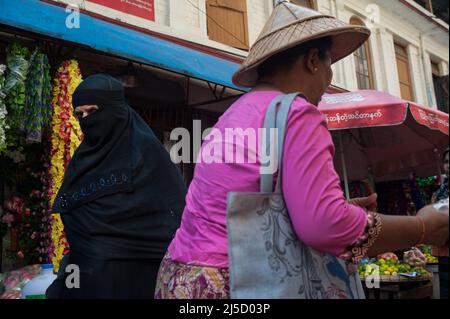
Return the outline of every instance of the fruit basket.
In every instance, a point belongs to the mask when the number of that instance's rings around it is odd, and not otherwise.
[[[434,277],[433,272],[427,270],[426,267],[425,257],[419,256],[420,258],[416,259],[417,255],[413,253],[404,254],[404,260],[400,261],[397,255],[393,253],[387,253],[379,256],[375,259],[364,258],[360,260],[358,267],[358,271],[361,278],[364,291],[367,299],[429,299],[433,297],[433,282],[436,278]],[[374,285],[374,281],[378,281],[379,278],[379,285]]]
[[[424,255],[426,259],[427,265],[437,265],[438,263],[438,257],[433,256],[432,254],[432,250],[431,246],[429,246],[423,245],[425,246],[421,246],[420,249]]]
[[[437,265],[438,263],[438,258],[434,256],[430,255],[432,254],[425,253],[425,256],[427,260],[427,264],[430,265]]]
[[[423,267],[413,267],[408,264],[401,262],[397,258],[387,259],[382,258],[377,260],[373,259],[371,260],[366,259],[361,261],[358,267],[358,271],[362,281],[365,281],[368,276],[372,279],[376,276],[379,276],[381,282],[410,282],[429,281],[433,278],[433,274]]]

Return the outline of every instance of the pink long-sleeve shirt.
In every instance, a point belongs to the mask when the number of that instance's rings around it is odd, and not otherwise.
[[[296,234],[302,241],[316,250],[337,255],[341,253],[362,235],[366,226],[366,212],[361,208],[346,203],[340,184],[340,180],[334,168],[333,159],[335,149],[324,117],[316,107],[298,96],[291,109],[288,118],[283,158],[282,187],[285,200]],[[216,134],[206,139],[200,151],[211,155],[223,163],[197,163],[193,180],[189,188],[182,223],[168,249],[172,260],[186,264],[224,268],[228,268],[228,256],[226,218],[227,192],[259,192],[260,172],[260,162],[257,155],[255,163],[247,159],[238,163],[225,163],[225,152],[210,151],[218,140]],[[230,107],[214,127],[225,136],[226,128],[257,129],[262,127],[266,111],[270,103],[281,92],[271,91],[247,93]],[[231,143],[240,147],[250,154],[259,152],[259,139],[256,149],[246,140],[237,139]]]

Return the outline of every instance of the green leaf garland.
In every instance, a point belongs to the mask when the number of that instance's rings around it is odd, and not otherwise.
[[[25,96],[26,90],[25,83],[29,67],[29,50],[19,44],[15,43],[6,48],[7,55],[6,60],[8,71],[5,87],[7,111],[8,111],[7,124],[9,128],[7,135],[7,140],[8,146],[16,147],[20,142],[21,131],[23,130],[23,122],[25,103],[26,101]]]
[[[43,131],[49,124],[51,120],[51,112],[52,108],[51,97],[51,90],[50,67],[47,56],[43,53],[36,49],[33,53],[30,60],[30,67],[26,83],[26,99],[24,123],[23,126],[25,127],[26,139],[27,143],[40,143],[42,140]]]

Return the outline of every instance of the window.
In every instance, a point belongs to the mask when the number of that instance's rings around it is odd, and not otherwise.
[[[447,0],[413,0],[417,3],[424,8],[429,11],[448,24],[449,22],[449,1]]]
[[[433,4],[431,0],[413,0],[417,3],[426,9],[431,12],[433,12]]]
[[[449,96],[448,87],[449,81],[448,83],[449,76],[440,76],[440,73],[438,64],[432,62],[432,70],[433,82],[436,99],[437,105],[439,110],[448,113],[449,111]]]
[[[246,0],[206,0],[207,14],[207,21],[208,35],[211,40],[215,41],[240,49],[249,50],[248,30],[247,13]]]
[[[413,93],[410,73],[408,56],[406,48],[398,44],[395,44],[395,49],[399,80],[401,92],[401,98],[408,100],[413,100]]]
[[[291,0],[290,2],[300,6],[309,8],[314,9],[315,9],[314,2],[313,0]]]
[[[361,90],[370,89],[374,89],[373,71],[372,66],[370,45],[367,40],[354,54],[358,87]],[[360,19],[356,18],[352,18],[350,23],[354,25],[365,25]]]

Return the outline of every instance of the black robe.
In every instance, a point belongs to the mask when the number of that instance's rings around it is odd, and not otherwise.
[[[107,75],[94,75],[82,82],[73,95],[73,107],[84,105],[99,105],[99,111],[79,121],[84,134],[84,140],[73,156],[53,207],[53,212],[61,214],[70,251],[65,261],[80,266],[81,280],[79,289],[68,289],[60,283],[69,275],[62,273],[48,293],[50,297],[73,298],[152,298],[159,265],[176,230],[179,226],[185,203],[186,187],[178,168],[172,163],[168,153],[152,131],[139,115],[126,104],[123,87],[117,80]]]

